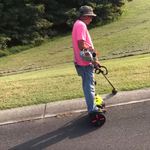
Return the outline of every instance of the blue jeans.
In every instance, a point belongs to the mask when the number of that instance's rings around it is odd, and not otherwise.
[[[82,77],[82,85],[84,93],[84,95],[85,97],[88,110],[89,113],[96,111],[98,108],[95,104],[94,100],[95,98],[95,89],[94,74],[94,67],[93,65],[83,66],[78,65],[76,62],[74,63],[77,71],[78,75]]]

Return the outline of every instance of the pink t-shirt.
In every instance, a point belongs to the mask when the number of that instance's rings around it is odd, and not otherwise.
[[[80,57],[80,51],[81,51],[78,47],[78,40],[83,40],[85,41],[85,45],[88,47],[90,47],[94,48],[92,42],[90,35],[87,28],[86,24],[80,20],[77,20],[74,25],[73,28],[72,35],[72,39],[74,54],[74,63],[75,61],[78,65],[85,66],[90,65],[91,63],[85,60],[81,60],[83,59]]]

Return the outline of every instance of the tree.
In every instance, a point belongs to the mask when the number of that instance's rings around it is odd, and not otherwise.
[[[89,5],[94,8],[94,12],[98,15],[93,18],[93,25],[96,24],[102,25],[112,21],[123,13],[122,7],[125,3],[124,0],[0,0],[0,21],[1,19],[0,26],[0,49],[3,50],[7,47],[11,47],[17,45],[25,45],[32,44],[36,45],[43,42],[47,38],[51,38],[55,36],[72,30],[72,27],[77,18],[77,14],[80,6],[85,5]]]

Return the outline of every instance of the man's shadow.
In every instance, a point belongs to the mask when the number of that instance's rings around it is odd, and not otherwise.
[[[82,113],[80,113],[82,114],[71,121],[65,124],[65,125],[54,131],[39,137],[22,144],[19,145],[9,149],[10,150],[41,150],[59,142],[65,139],[66,138],[71,139],[79,137],[85,135],[98,129],[99,129],[98,127],[94,127],[90,122],[90,119],[86,112]]]

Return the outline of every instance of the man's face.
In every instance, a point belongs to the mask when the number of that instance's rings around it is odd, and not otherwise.
[[[87,25],[89,25],[92,20],[93,17],[91,16],[86,16],[85,23]]]

